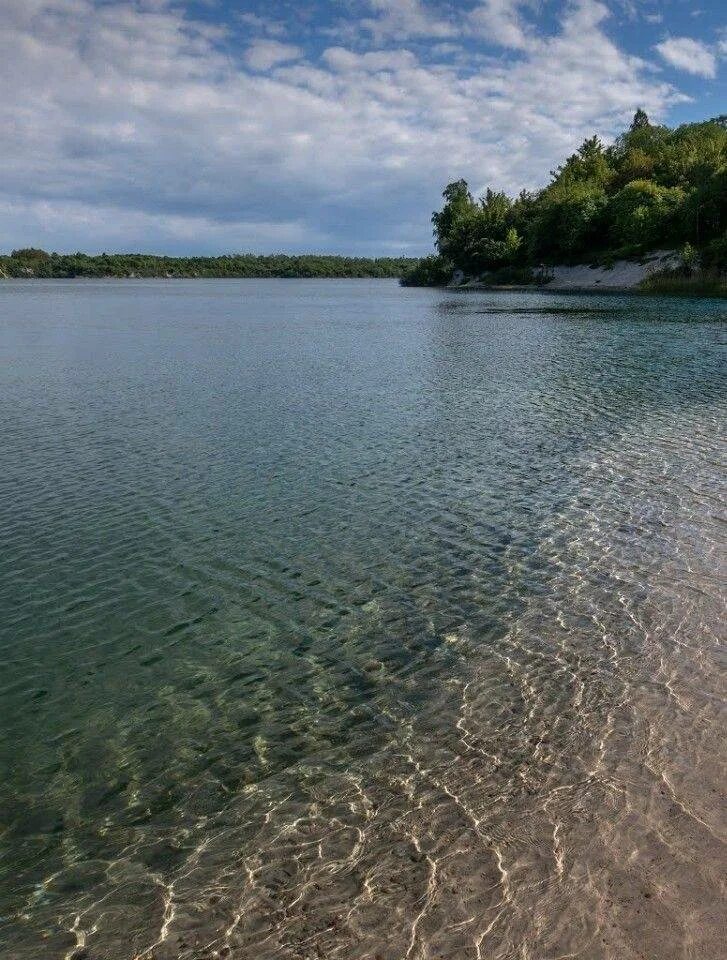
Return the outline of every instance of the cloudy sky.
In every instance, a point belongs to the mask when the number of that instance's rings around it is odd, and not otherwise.
[[[641,105],[656,119],[675,123],[727,113],[727,11],[720,0],[262,0],[0,0],[0,174],[0,251],[31,244],[61,251],[137,250],[176,253],[323,251],[363,254],[419,254],[431,248],[430,215],[446,182],[464,175],[477,193],[488,185],[513,191],[542,184],[551,169],[593,131],[611,139]]]

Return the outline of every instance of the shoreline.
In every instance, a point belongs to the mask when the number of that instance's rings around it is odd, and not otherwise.
[[[448,285],[451,289],[505,290],[516,291],[535,290],[552,293],[601,294],[613,295],[636,294],[640,296],[657,295],[670,295],[698,297],[724,297],[727,293],[727,286],[723,278],[696,270],[691,274],[683,272],[681,256],[675,250],[658,250],[638,261],[618,260],[607,266],[593,266],[589,264],[557,265],[549,267],[531,268],[534,277],[540,276],[541,282],[518,284],[486,283],[486,277]]]
[[[534,293],[561,295],[597,295],[620,296],[626,295],[644,297],[661,297],[665,296],[712,299],[719,299],[725,297],[727,293],[705,293],[682,291],[655,291],[647,290],[637,287],[601,287],[589,286],[585,287],[538,285],[497,285],[489,286],[485,284],[467,284],[459,286],[449,285],[439,288],[452,291],[463,292],[523,293],[527,292]]]

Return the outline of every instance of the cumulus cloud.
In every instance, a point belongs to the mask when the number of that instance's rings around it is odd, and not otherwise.
[[[185,251],[312,249],[355,252],[423,252],[431,245],[429,215],[447,181],[464,175],[476,191],[488,185],[511,190],[538,185],[543,175],[590,133],[613,134],[640,104],[657,117],[680,98],[674,89],[610,39],[604,28],[607,9],[595,0],[581,0],[567,7],[553,35],[530,39],[514,59],[491,62],[434,59],[404,45],[371,49],[338,44],[313,54],[287,48],[283,56],[263,56],[256,41],[239,62],[223,29],[192,19],[178,3],[95,2],[91,0],[5,0],[0,43],[0,148],[4,160],[0,189],[0,248],[34,244],[62,249],[147,249]]]
[[[674,37],[657,44],[656,48],[666,62],[677,69],[712,80],[716,76],[717,68],[717,58],[710,48],[701,42],[687,37]]]

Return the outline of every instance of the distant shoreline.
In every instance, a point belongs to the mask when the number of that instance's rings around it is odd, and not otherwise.
[[[399,257],[349,257],[323,254],[291,255],[280,254],[266,255],[243,254],[214,257],[173,257],[139,254],[57,254],[34,248],[24,248],[0,257],[0,279],[336,279],[399,279],[417,262],[415,258]]]
[[[28,282],[49,281],[127,281],[131,282],[153,280],[165,281],[190,280],[210,281],[227,280],[266,280],[297,281],[306,280],[310,281],[321,280],[383,280],[400,281],[397,276],[339,276],[331,275],[309,276],[278,276],[274,275],[260,276],[220,275],[186,275],[180,274],[171,276],[151,275],[140,276],[122,275],[103,275],[49,276],[9,276],[0,274],[0,283],[14,281]]]

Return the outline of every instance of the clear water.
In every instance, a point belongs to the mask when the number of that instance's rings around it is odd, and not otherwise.
[[[403,290],[386,281],[7,282],[0,285],[0,712],[2,837],[0,899],[2,957],[14,960],[186,960],[290,958],[717,958],[723,949],[725,660],[719,632],[724,609],[725,306],[722,302]]]

